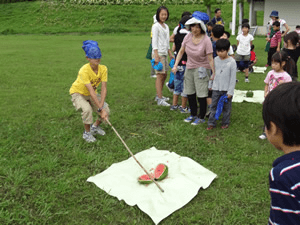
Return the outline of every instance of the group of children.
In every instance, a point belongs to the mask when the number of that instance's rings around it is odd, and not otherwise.
[[[273,33],[266,41],[270,42],[268,58],[268,63],[272,68],[265,78],[265,100],[263,106],[263,118],[265,125],[265,135],[272,145],[286,154],[275,160],[269,178],[270,184],[271,204],[269,224],[298,224],[300,220],[300,192],[300,129],[300,82],[290,82],[297,80],[297,69],[295,65],[299,57],[299,37],[297,32],[288,33],[284,37],[284,49],[281,51],[281,35],[278,31],[278,24],[275,20],[272,27]],[[211,109],[209,117],[207,130],[215,129],[216,119],[223,110],[223,129],[228,128],[230,122],[231,104],[236,82],[236,66],[244,67],[247,80],[247,66],[240,63],[255,60],[250,54],[253,37],[249,33],[249,25],[242,24],[242,34],[238,35],[237,40],[238,41],[236,55],[232,57],[231,47],[228,39],[230,34],[226,33],[223,26],[216,24],[211,31],[212,45],[214,56],[214,68],[211,78]],[[76,110],[80,110],[84,127],[83,139],[88,142],[96,142],[95,135],[106,135],[100,127],[101,122],[108,120],[109,112],[109,105],[105,102],[107,90],[107,67],[99,64],[102,56],[101,51],[96,41],[89,40],[82,43],[86,58],[89,62],[80,68],[77,78],[70,88],[71,99]],[[153,49],[152,56],[154,60],[154,65],[162,64],[162,69],[156,68],[157,79],[156,84],[157,94],[156,98],[158,105],[168,105],[166,98],[162,96],[162,88],[167,75],[168,62],[167,57],[174,58],[169,46],[169,33],[168,26],[164,23],[170,15],[166,7],[160,7],[157,11],[156,18],[158,23],[152,27],[153,39],[152,43]],[[179,95],[182,94],[182,102],[186,105],[186,98],[183,85],[185,67],[188,60],[187,56],[181,55],[180,63],[176,60],[175,79],[175,88],[172,109],[177,105]],[[191,16],[185,14],[180,21],[179,26],[174,36],[173,52],[178,52],[187,32],[185,25]],[[93,123],[93,111],[98,113],[98,119]],[[97,88],[101,83],[101,94],[97,94]],[[198,26],[203,32],[203,23]]]

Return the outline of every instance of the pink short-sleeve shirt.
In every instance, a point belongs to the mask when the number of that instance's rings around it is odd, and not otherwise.
[[[182,43],[182,45],[185,49],[185,51],[187,55],[187,61],[186,68],[188,69],[192,69],[200,67],[205,67],[203,68],[211,69],[207,56],[208,54],[212,54],[213,52],[212,44],[210,38],[206,35],[205,34],[202,40],[201,40],[199,44],[195,45],[192,41],[193,34],[189,32],[185,37]]]

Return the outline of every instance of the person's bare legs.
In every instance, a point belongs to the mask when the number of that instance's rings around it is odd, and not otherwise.
[[[179,96],[174,94],[173,96],[173,100],[172,105],[175,106],[178,104],[178,100]]]
[[[84,127],[86,132],[90,132],[90,124],[84,124]]]
[[[166,79],[166,74],[164,73],[157,73],[156,83],[155,83],[157,95],[159,99],[160,98],[161,100],[162,96],[162,91],[164,83]]]
[[[249,73],[249,68],[248,68],[244,70],[245,74],[245,79],[248,79]]]
[[[187,103],[188,99],[187,97],[183,97],[182,95],[182,105],[181,103],[182,107],[182,108],[186,108],[187,107]]]

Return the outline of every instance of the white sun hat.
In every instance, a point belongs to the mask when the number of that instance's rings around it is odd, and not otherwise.
[[[206,27],[203,21],[198,19],[194,17],[192,17],[192,18],[188,20],[185,24],[185,25],[187,28],[188,29],[189,29],[189,25],[196,24],[200,24],[201,28],[201,31],[202,29],[205,33],[206,31]]]

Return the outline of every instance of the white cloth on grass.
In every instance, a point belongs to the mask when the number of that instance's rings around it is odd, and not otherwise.
[[[142,169],[132,157],[121,162],[112,164],[108,169],[97,175],[89,177],[87,181],[95,183],[100,188],[109,194],[116,197],[120,200],[124,200],[128,205],[132,206],[136,205],[144,212],[149,215],[156,225],[162,220],[185,205],[197,195],[200,188],[206,189],[217,176],[217,175],[202,166],[190,158],[181,156],[175,153],[164,150],[158,150],[154,147],[136,154],[135,157],[148,172],[154,172],[155,167],[160,163],[164,163],[168,166],[169,170],[168,176],[163,180],[157,182],[165,192],[163,192],[153,183],[147,185],[139,184],[137,178],[145,173]]]
[[[249,91],[239,90],[234,90],[234,93],[233,97],[232,102],[237,102],[239,103],[244,101],[249,102],[258,103],[262,104],[264,100],[264,91],[260,90],[256,90],[252,91],[253,93],[253,97],[246,97],[246,93]]]
[[[261,67],[253,66],[253,72],[256,73],[266,73],[264,72],[268,69],[265,67]]]

